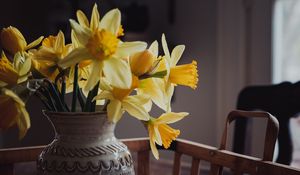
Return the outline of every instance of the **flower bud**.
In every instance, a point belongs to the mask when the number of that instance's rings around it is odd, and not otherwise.
[[[20,31],[16,28],[11,26],[10,27],[4,28],[3,29],[1,33],[1,34],[0,38],[2,47],[11,54],[15,54],[16,53],[19,51],[23,51],[27,45],[26,41],[24,37]]]
[[[140,52],[139,52],[130,57],[130,64],[132,73],[137,76],[140,76],[150,71],[151,68],[154,60],[154,57],[152,53],[147,50],[144,51]]]

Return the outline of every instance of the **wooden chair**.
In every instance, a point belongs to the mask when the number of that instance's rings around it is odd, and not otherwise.
[[[272,85],[248,86],[241,91],[238,97],[237,104],[237,110],[244,110],[248,111],[253,110],[260,110],[267,111],[276,117],[279,122],[280,126],[279,134],[278,139],[278,156],[276,162],[288,165],[291,163],[293,150],[291,137],[290,133],[289,122],[291,117],[297,117],[297,115],[300,111],[300,105],[299,101],[300,97],[300,82],[294,83],[287,82],[283,82],[283,83]],[[233,151],[238,153],[245,154],[245,143],[246,133],[247,119],[238,119],[236,123],[234,135]]]
[[[210,175],[222,175],[223,167],[227,167],[236,174],[246,173],[253,175],[300,175],[300,170],[285,165],[274,163],[270,161],[273,154],[274,143],[273,142],[276,137],[276,130],[277,124],[273,117],[267,113],[259,112],[260,113],[239,111],[232,111],[229,115],[222,139],[220,148],[218,148],[202,144],[180,139],[173,142],[169,150],[170,151],[174,152],[173,175],[181,175],[181,157],[184,155],[192,157],[191,170],[190,175],[198,175],[200,172],[200,162],[205,161],[211,163]],[[231,152],[223,149],[226,145],[227,131],[227,127],[232,120],[241,117],[247,117],[251,115],[257,117],[264,117],[268,119],[268,130],[267,135],[270,139],[266,140],[264,158],[262,159]],[[34,147],[18,148],[4,149],[0,150],[0,175],[9,175],[14,174],[14,165],[17,163],[31,161],[35,161],[42,150],[45,146],[38,146]],[[122,140],[128,147],[131,151],[137,153],[137,175],[150,175],[150,170],[149,166],[150,160],[150,150],[148,138],[139,138],[135,139],[126,139]]]

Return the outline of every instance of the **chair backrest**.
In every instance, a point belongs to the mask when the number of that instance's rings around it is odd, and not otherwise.
[[[249,86],[243,89],[238,96],[237,107],[238,110],[259,110],[266,111],[270,113],[276,117],[279,122],[280,128],[278,138],[278,143],[279,147],[278,156],[276,162],[288,165],[291,163],[292,157],[292,144],[289,125],[289,121],[291,117],[296,117],[300,110],[300,105],[299,101],[300,97],[300,82],[293,84],[289,82],[286,82],[278,84],[273,85],[257,86]],[[245,139],[246,135],[247,119],[238,119],[236,123],[234,135],[233,151],[238,153],[245,154]]]

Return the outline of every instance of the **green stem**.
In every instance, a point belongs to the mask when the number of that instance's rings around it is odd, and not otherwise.
[[[76,64],[74,68],[74,74],[73,87],[73,91],[72,104],[71,111],[74,112],[76,111],[77,93],[78,95],[78,64]]]
[[[47,97],[44,96],[42,92],[39,92],[42,90],[38,89],[35,94],[37,96],[38,96],[41,101],[44,105],[48,111],[53,111],[55,110],[53,106]]]
[[[95,110],[96,105],[96,101],[92,101],[94,97],[98,94],[99,83],[99,81],[91,91],[89,91],[88,96],[86,102],[86,104],[84,108],[84,112],[94,112]]]
[[[56,106],[59,111],[65,111],[63,112],[69,111],[66,108],[64,104],[66,103],[62,103],[61,98],[60,100],[59,94],[52,83],[49,80],[45,79],[45,84],[46,82],[51,98],[52,96],[55,101],[56,105]]]
[[[64,99],[66,91],[66,83],[65,76],[63,76],[62,78],[61,89],[60,98],[63,104],[64,102],[65,104],[65,99]]]
[[[41,87],[40,89],[42,95],[43,93],[43,96],[47,98],[49,102],[49,104],[51,107],[53,111],[59,111],[56,106],[56,104],[54,100],[52,98],[50,93],[46,87]]]

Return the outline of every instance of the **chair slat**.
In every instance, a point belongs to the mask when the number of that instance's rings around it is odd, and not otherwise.
[[[138,175],[150,175],[149,165],[150,161],[149,161],[150,159],[149,152],[148,150],[146,151],[142,151],[138,152]]]
[[[180,175],[181,173],[181,158],[182,154],[177,152],[175,152],[173,166],[173,175]]]
[[[200,170],[200,159],[193,157],[192,161],[191,174],[192,175],[198,175]]]

